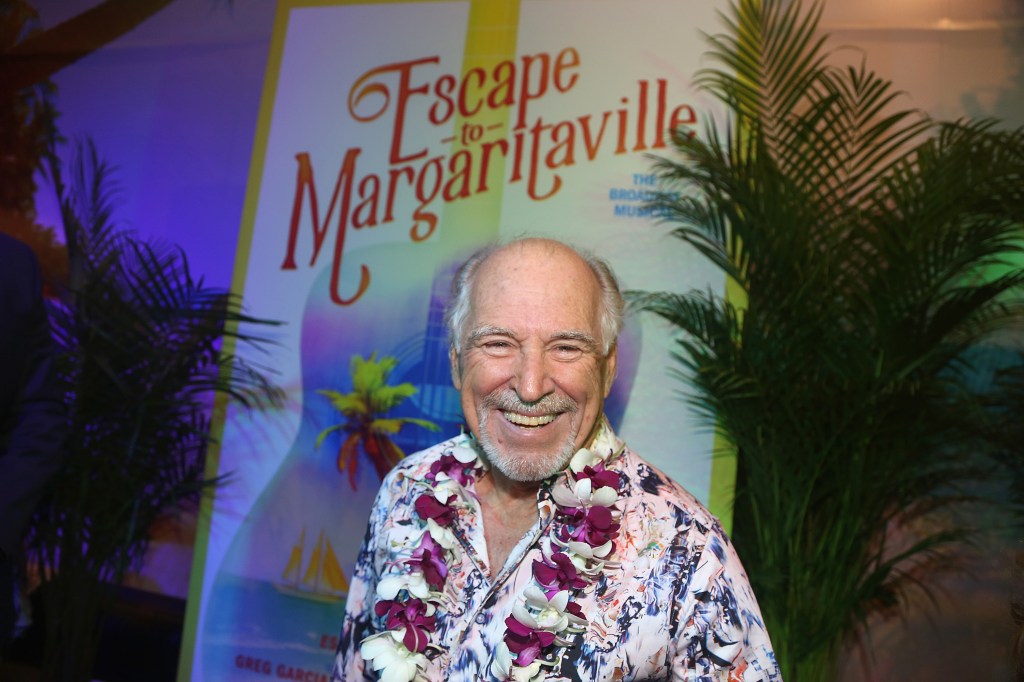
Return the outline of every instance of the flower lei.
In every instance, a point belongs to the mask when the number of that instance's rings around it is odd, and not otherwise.
[[[544,677],[544,668],[558,663],[557,649],[570,645],[569,636],[584,631],[587,620],[573,597],[597,579],[614,551],[614,541],[620,527],[616,507],[620,475],[605,468],[605,461],[615,450],[600,437],[593,450],[579,449],[550,490],[557,509],[550,533],[541,540],[542,558],[533,562],[533,580],[513,606],[502,642],[493,656],[492,669],[503,680],[534,682]],[[363,639],[360,648],[361,657],[388,682],[409,682],[428,667],[426,652],[436,625],[436,614],[443,601],[443,590],[458,541],[451,528],[458,514],[454,505],[461,490],[473,496],[472,485],[485,468],[474,450],[467,446],[457,446],[433,463],[426,477],[430,489],[417,498],[413,507],[423,523],[410,537],[392,541],[394,547],[416,547],[407,557],[395,562],[377,585],[376,615],[383,618],[387,630]]]

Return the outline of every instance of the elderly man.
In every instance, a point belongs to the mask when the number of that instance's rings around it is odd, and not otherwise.
[[[759,609],[737,555],[717,522],[691,495],[626,447],[612,431],[601,410],[615,376],[617,335],[621,327],[623,303],[615,278],[604,263],[553,240],[525,239],[478,252],[459,270],[448,315],[453,378],[470,432],[407,458],[386,477],[375,504],[350,593],[332,680],[694,680],[776,681],[781,679]]]

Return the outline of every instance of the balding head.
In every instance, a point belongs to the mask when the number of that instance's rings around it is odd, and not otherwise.
[[[563,256],[570,260],[575,259],[587,266],[600,292],[598,301],[601,333],[601,348],[606,355],[614,348],[623,323],[624,303],[616,277],[607,263],[594,255],[553,239],[529,237],[517,239],[505,244],[493,244],[478,250],[460,267],[452,283],[452,295],[446,313],[446,319],[451,345],[457,355],[461,349],[467,333],[466,325],[470,315],[473,295],[479,273],[495,256],[506,255],[513,258],[528,259]],[[553,291],[552,295],[558,296],[558,291]]]

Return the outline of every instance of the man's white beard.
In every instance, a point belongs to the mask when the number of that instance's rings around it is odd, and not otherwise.
[[[488,419],[492,408],[519,413],[530,413],[539,409],[545,412],[562,412],[569,419],[579,408],[571,399],[549,395],[534,403],[524,403],[510,390],[490,394],[484,400],[478,415],[479,428],[478,441],[489,463],[510,479],[519,482],[539,482],[564,470],[576,452],[575,441],[577,433],[571,430],[561,448],[550,454],[525,453],[501,447],[491,439],[487,427]]]

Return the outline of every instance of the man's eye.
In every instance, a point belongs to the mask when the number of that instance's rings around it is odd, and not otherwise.
[[[499,340],[493,341],[485,341],[482,345],[485,349],[492,350],[502,350],[510,348],[511,346],[510,342]]]
[[[579,355],[583,352],[580,347],[572,345],[559,345],[554,347],[555,353],[561,357],[571,357]]]

